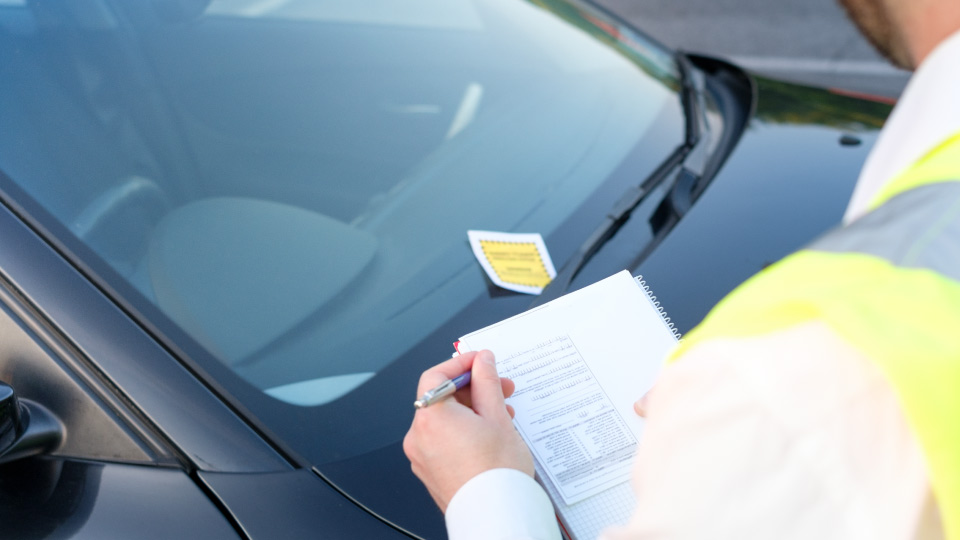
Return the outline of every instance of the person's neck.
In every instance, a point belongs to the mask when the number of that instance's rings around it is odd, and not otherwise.
[[[918,2],[918,11],[914,13],[914,19],[905,30],[905,34],[913,59],[914,66],[919,66],[941,42],[960,29],[960,2],[951,0],[936,2]]]

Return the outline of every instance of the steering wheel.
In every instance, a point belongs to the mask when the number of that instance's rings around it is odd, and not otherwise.
[[[135,267],[143,258],[150,232],[159,219],[172,209],[171,201],[157,183],[151,179],[131,174],[90,201],[72,222],[70,228],[75,234],[122,274],[129,276],[135,271]]]

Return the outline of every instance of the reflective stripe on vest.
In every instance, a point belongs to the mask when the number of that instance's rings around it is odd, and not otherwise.
[[[876,362],[896,391],[923,450],[947,539],[960,540],[960,181],[960,134],[945,142],[890,184],[874,202],[874,210],[847,227],[840,228],[747,281],[715,307],[701,325],[687,335],[670,359],[675,359],[697,344],[708,339],[758,336],[815,320],[825,322],[831,329]]]

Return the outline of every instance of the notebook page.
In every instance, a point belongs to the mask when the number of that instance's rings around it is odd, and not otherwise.
[[[515,424],[535,455],[540,480],[550,494],[565,526],[575,538],[593,538],[603,527],[624,521],[635,504],[629,484],[631,462],[642,432],[642,420],[634,414],[631,404],[650,388],[667,352],[676,342],[673,334],[640,285],[625,271],[537,308],[461,338],[461,350],[491,349],[495,353],[500,373],[513,379],[518,389],[509,401],[517,411]]]

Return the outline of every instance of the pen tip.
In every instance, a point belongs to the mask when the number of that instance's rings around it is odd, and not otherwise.
[[[420,400],[416,400],[414,403],[414,407],[417,409],[423,408],[423,402]]]

